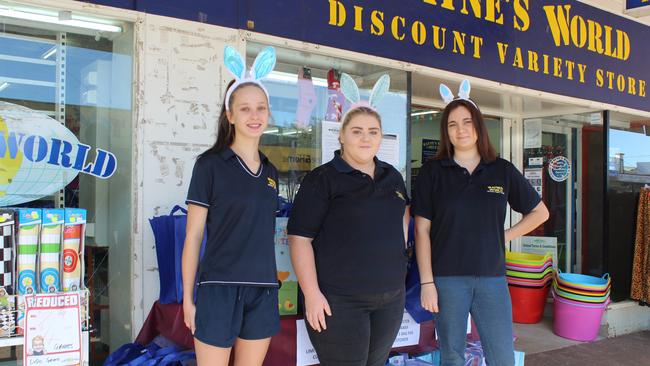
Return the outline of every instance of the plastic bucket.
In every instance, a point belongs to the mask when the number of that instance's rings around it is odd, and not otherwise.
[[[538,323],[542,318],[547,296],[548,294],[549,286],[541,288],[531,288],[515,286],[508,286],[511,298],[513,319],[514,322],[528,324]]]
[[[529,287],[544,287],[548,285],[551,281],[551,279],[549,278],[545,278],[537,280],[528,280],[511,277],[508,277],[507,280],[508,284],[516,285],[520,286]]]
[[[540,266],[544,264],[551,256],[547,254],[545,255],[517,252],[513,252],[507,251],[505,258],[506,263],[516,264],[535,265]]]
[[[531,279],[506,276],[507,281],[508,279],[508,284],[515,285],[533,287],[542,287],[547,285],[552,282],[551,276],[546,277],[535,280],[531,280]]]
[[[552,287],[551,292],[553,296],[555,302],[556,301],[561,301],[565,303],[575,305],[579,307],[588,308],[602,308],[604,304],[605,306],[610,303],[610,299],[609,298],[603,303],[591,303],[573,300],[558,296],[555,292],[555,291]]]
[[[560,289],[554,284],[553,286],[554,288],[555,294],[561,297],[581,302],[594,303],[602,303],[606,302],[609,297],[609,290],[605,295],[599,296],[584,296],[564,291]]]
[[[602,316],[608,302],[596,307],[588,306],[583,306],[568,302],[554,295],[554,322],[553,328],[555,334],[564,338],[580,341],[591,342],[597,338],[600,327]]]
[[[610,277],[607,273],[601,277],[596,277],[587,275],[571,273],[566,273],[558,272],[558,276],[560,280],[565,282],[570,283],[591,289],[595,289],[597,290],[602,289],[608,286],[610,282]]]
[[[520,268],[523,270],[533,270],[538,271],[547,267],[551,267],[553,262],[549,259],[543,263],[537,264],[525,264],[514,262],[507,262],[506,260],[506,268],[512,268],[516,269]]]
[[[611,285],[611,283],[607,285],[598,287],[594,286],[589,287],[587,286],[581,285],[574,283],[564,281],[555,276],[555,280],[558,284],[560,287],[569,288],[581,291],[600,292],[604,292],[610,289]]]
[[[541,272],[529,272],[515,271],[507,269],[506,270],[506,275],[521,278],[535,279],[539,279],[552,275],[552,273],[553,269],[549,267]]]
[[[563,291],[569,293],[577,295],[586,296],[591,296],[595,297],[608,295],[610,290],[609,286],[606,290],[600,291],[586,290],[567,286],[555,281],[554,286]]]
[[[605,291],[610,288],[612,282],[608,280],[605,284],[599,285],[589,285],[582,283],[567,281],[566,279],[562,279],[558,274],[555,278],[556,282],[562,286],[569,287],[581,290],[589,291],[593,291],[600,292]]]
[[[548,264],[549,265],[537,266],[522,266],[518,265],[506,264],[506,269],[509,270],[517,271],[526,272],[538,273],[543,272],[549,268],[552,268],[552,265]]]

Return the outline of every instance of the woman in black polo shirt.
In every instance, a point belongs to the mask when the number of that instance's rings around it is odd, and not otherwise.
[[[436,327],[441,346],[442,366],[465,365],[464,354],[467,317],[470,312],[479,332],[488,364],[502,366],[514,365],[511,305],[505,274],[504,243],[529,232],[548,219],[548,211],[533,188],[512,164],[498,157],[490,143],[483,117],[475,103],[469,99],[469,83],[464,80],[459,97],[454,99],[447,87],[443,97],[448,103],[442,114],[440,143],[437,157],[423,165],[416,180],[412,211],[415,217],[416,250],[421,282],[421,300],[424,308],[437,314]],[[523,219],[508,230],[503,229],[508,204],[523,215]]]
[[[404,309],[404,285],[406,269],[405,235],[409,217],[407,192],[401,175],[394,167],[375,158],[382,139],[381,120],[376,110],[367,106],[354,107],[345,115],[340,133],[341,149],[331,161],[315,169],[304,178],[295,199],[288,225],[292,262],[303,292],[308,333],[322,366],[383,366],[400,327]]]
[[[244,67],[243,60],[235,50],[226,48],[225,59],[227,67],[235,66],[237,79],[229,85],[219,120],[217,140],[213,147],[201,154],[195,163],[187,197],[188,215],[185,245],[183,253],[183,307],[185,323],[193,332],[198,365],[228,365],[231,348],[235,344],[235,366],[262,365],[272,335],[279,330],[277,279],[274,246],[275,216],[277,208],[277,170],[258,149],[260,139],[269,119],[269,100],[267,92],[258,80],[274,67],[257,61],[275,62],[275,53],[269,47],[261,52],[249,77],[239,73]],[[207,236],[205,252],[199,264],[200,245],[207,225]],[[194,303],[194,283],[199,285]],[[254,67],[266,66],[261,70]]]

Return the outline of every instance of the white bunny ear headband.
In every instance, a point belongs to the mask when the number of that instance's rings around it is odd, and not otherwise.
[[[439,88],[440,94],[444,102],[448,104],[454,100],[459,99],[465,100],[469,102],[473,105],[478,109],[479,109],[477,105],[474,101],[470,99],[470,94],[471,88],[469,80],[464,79],[461,83],[457,97],[455,97],[449,87],[441,83]]]
[[[245,62],[241,55],[231,46],[226,46],[224,50],[224,63],[227,69],[234,75],[236,80],[226,93],[225,102],[226,110],[229,110],[229,101],[232,94],[240,85],[247,83],[253,83],[260,87],[266,95],[268,102],[269,98],[269,94],[265,87],[261,84],[261,79],[268,75],[274,69],[276,62],[276,53],[274,48],[269,46],[263,49],[257,56],[248,74],[246,72]]]
[[[342,73],[340,83],[342,92],[346,99],[352,103],[349,111],[359,107],[367,107],[375,111],[380,100],[388,93],[390,85],[390,78],[388,74],[384,74],[378,79],[373,88],[370,97],[368,101],[362,101],[360,98],[360,94],[358,86],[352,77],[346,73]]]

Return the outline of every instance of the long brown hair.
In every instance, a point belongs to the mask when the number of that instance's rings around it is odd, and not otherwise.
[[[477,149],[483,161],[494,161],[497,157],[495,150],[491,144],[485,123],[482,114],[475,104],[467,100],[461,99],[455,99],[447,105],[442,114],[440,129],[440,134],[441,138],[435,159],[453,159],[454,152],[454,148],[450,140],[448,130],[448,122],[450,113],[457,108],[462,106],[469,110],[477,136]]]
[[[199,157],[219,152],[233,143],[235,138],[235,129],[229,121],[227,117],[225,101],[225,95],[235,82],[235,80],[229,81],[229,83],[224,94],[224,99],[218,121],[217,139],[214,145],[199,155]],[[229,102],[229,109],[231,111],[238,92],[242,87],[249,86],[254,86],[263,91],[256,83],[243,83],[238,86],[231,95]]]

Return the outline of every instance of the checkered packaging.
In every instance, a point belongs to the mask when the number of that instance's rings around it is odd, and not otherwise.
[[[9,210],[0,210],[0,287],[4,287],[8,294],[13,294],[14,266],[14,258],[13,253],[15,241],[15,222],[13,216],[13,212]]]

